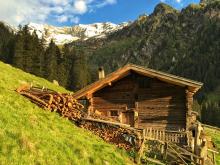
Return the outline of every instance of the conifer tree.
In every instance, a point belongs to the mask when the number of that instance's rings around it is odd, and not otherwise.
[[[41,40],[39,40],[37,35],[35,30],[32,35],[32,43],[33,45],[31,53],[32,63],[32,70],[31,74],[32,73],[39,76],[43,76],[42,73],[42,60],[44,53],[44,48],[41,42]]]
[[[87,58],[85,54],[82,49],[78,49],[80,50],[76,50],[76,54],[73,55],[73,59],[72,66],[70,74],[72,75],[70,77],[71,81],[70,88],[76,90],[78,90],[86,86],[88,83],[90,79],[89,73],[88,70]]]
[[[58,58],[58,80],[60,85],[67,87],[69,83],[69,76],[72,63],[70,52],[67,46],[65,44],[62,51],[63,52],[61,52],[59,57]]]
[[[58,57],[60,56],[60,52],[58,47],[57,47],[53,41],[52,39],[51,41],[48,48],[46,50],[44,57],[44,77],[51,81],[56,80],[57,80],[58,76],[57,69],[58,71]]]
[[[21,30],[19,31],[18,32],[15,38],[15,44],[14,51],[13,62],[12,62],[14,66],[23,70],[24,70],[24,65],[23,67],[24,60],[23,62],[24,55],[23,57],[24,53],[24,40],[23,35]]]

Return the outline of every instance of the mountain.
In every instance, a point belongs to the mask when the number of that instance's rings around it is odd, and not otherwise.
[[[46,42],[48,45],[52,39],[58,45],[63,45],[74,41],[81,40],[86,40],[90,38],[104,38],[106,35],[121,29],[129,24],[127,23],[123,23],[118,25],[113,23],[107,22],[106,23],[102,23],[84,24],[80,24],[75,26],[69,27],[57,27],[45,24],[30,23],[26,25],[28,26],[30,32],[32,33],[35,31],[39,38],[45,37]],[[4,23],[5,25],[15,32],[17,32],[18,28],[12,26],[6,23]]]
[[[90,73],[92,76],[92,81],[97,80],[96,71],[99,66],[103,66],[107,74],[128,63],[132,63],[159,70],[191,79],[203,82],[204,86],[200,91],[195,98],[195,104],[195,108],[200,114],[201,121],[211,124],[220,126],[220,99],[219,95],[220,83],[220,36],[220,1],[215,0],[204,3],[196,4],[192,4],[179,11],[166,4],[161,3],[156,6],[152,14],[148,15],[141,15],[136,21],[120,30],[110,34],[105,38],[101,39],[93,38],[80,42],[74,42],[69,44],[69,50],[76,50],[81,49],[88,58],[88,64],[90,67]]]
[[[213,0],[201,0],[200,3],[206,3],[204,4],[211,3],[213,2]],[[216,0],[214,1],[218,1],[220,0]]]
[[[56,165],[65,164],[119,164],[121,165],[134,164],[129,160],[129,156],[123,151],[110,144],[105,143],[102,139],[83,129],[77,127],[71,122],[61,117],[57,114],[46,111],[38,107],[27,99],[15,92],[16,88],[25,83],[32,83],[33,85],[42,86],[61,92],[69,92],[63,88],[53,84],[46,80],[24,72],[9,65],[0,62],[0,109],[0,136],[1,140],[0,145],[1,150],[0,159],[0,164],[8,165],[11,164],[20,164],[24,165],[35,164],[52,164]]]
[[[204,86],[200,91],[195,98],[195,105],[194,109],[200,113],[201,120],[206,123],[220,126],[220,99],[219,95],[220,83],[220,37],[220,0],[213,0],[195,4],[191,4],[180,11],[173,8],[165,3],[161,3],[156,6],[152,14],[148,15],[140,15],[138,19],[131,23],[112,31],[110,30],[103,35],[100,33],[91,33],[90,29],[100,29],[96,27],[88,27],[78,34],[76,29],[85,27],[81,25],[75,27],[74,32],[74,36],[80,38],[59,48],[52,41],[47,47],[43,47],[45,41],[37,39],[37,34],[34,33],[30,34],[30,28],[24,27],[14,35],[9,32],[9,30],[0,24],[0,59],[30,73],[46,78],[51,81],[56,79],[62,85],[71,90],[77,90],[97,80],[97,71],[98,67],[103,66],[106,73],[110,73],[128,63],[132,63],[159,70],[191,79],[203,82]],[[107,28],[101,28],[99,32]]]

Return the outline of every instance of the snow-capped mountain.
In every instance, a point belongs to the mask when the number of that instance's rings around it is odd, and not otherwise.
[[[30,30],[30,32],[36,31],[37,34],[40,39],[43,35],[46,40],[48,44],[52,38],[57,45],[63,45],[63,44],[78,40],[86,40],[93,37],[97,38],[101,38],[107,36],[105,35],[118,30],[128,25],[128,23],[119,24],[119,25],[108,22],[106,23],[101,23],[87,24],[89,25],[84,24],[80,24],[75,26],[69,27],[57,27],[49,25],[43,24],[29,23],[28,26]]]

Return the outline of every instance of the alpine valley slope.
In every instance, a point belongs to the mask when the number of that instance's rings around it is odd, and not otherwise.
[[[42,110],[25,98],[21,96],[14,91],[20,84],[27,82],[37,85],[43,85],[54,90],[61,92],[69,92],[61,87],[59,87],[41,78],[31,75],[4,63],[0,62],[0,140],[0,164],[8,165],[11,164],[23,164],[21,165],[30,164],[49,164],[57,165],[64,164],[62,165],[79,164],[85,165],[94,164],[133,164],[126,153],[112,145],[106,143],[101,139],[87,131],[79,128],[69,121],[60,117],[57,114]]]

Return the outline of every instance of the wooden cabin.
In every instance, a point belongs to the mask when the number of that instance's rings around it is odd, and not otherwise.
[[[129,64],[104,77],[104,72],[100,70],[101,79],[75,93],[74,95],[76,99],[86,99],[88,102],[88,110],[89,114],[95,113],[95,114],[108,117],[115,121],[129,125],[136,128],[142,128],[146,129],[150,127],[157,129],[180,131],[188,130],[191,124],[192,118],[192,113],[193,95],[202,87],[202,83],[194,81],[181,77],[150,69],[130,64]]]

